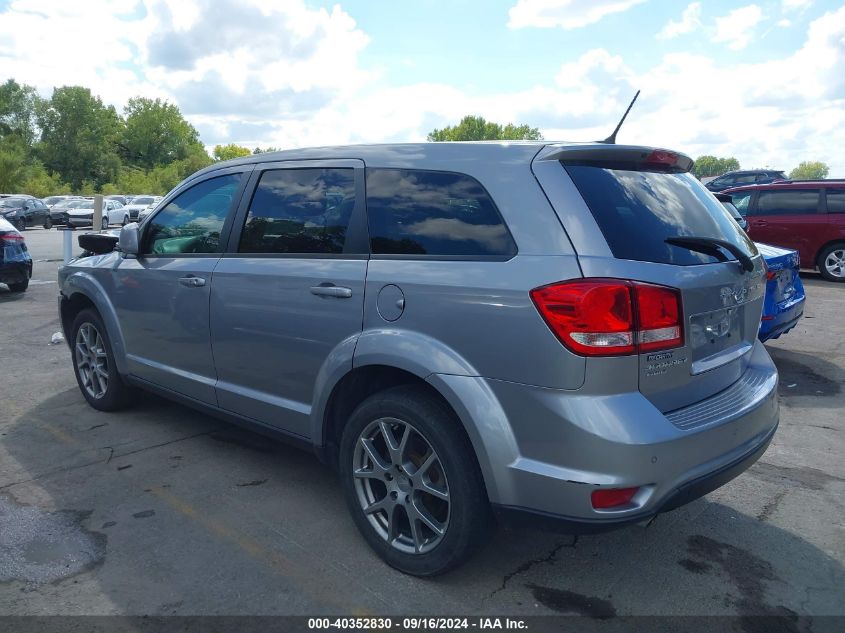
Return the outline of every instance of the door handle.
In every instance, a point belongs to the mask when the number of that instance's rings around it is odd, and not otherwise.
[[[198,287],[204,287],[207,281],[203,278],[191,275],[185,277],[179,278],[179,283],[187,287],[191,288]]]
[[[318,285],[310,288],[310,291],[313,295],[340,298],[350,298],[352,295],[352,290],[349,288],[330,285]]]

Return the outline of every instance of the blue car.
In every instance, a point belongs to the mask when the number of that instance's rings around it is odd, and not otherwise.
[[[758,337],[762,342],[776,338],[792,329],[803,314],[805,299],[805,292],[799,274],[799,255],[797,251],[760,243],[755,243],[767,266],[767,284],[761,321]],[[747,230],[747,222],[734,205],[729,194],[716,193],[715,196],[729,212],[743,230]]]
[[[28,286],[32,271],[32,260],[25,243],[23,235],[10,223],[0,216],[0,283],[7,285],[12,292],[24,292]]]
[[[792,329],[804,313],[805,291],[799,275],[799,256],[797,251],[758,243],[756,245],[767,266],[767,283],[761,322],[758,338],[763,342],[776,338]]]

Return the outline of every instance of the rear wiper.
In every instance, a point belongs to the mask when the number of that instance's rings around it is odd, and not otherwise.
[[[665,239],[665,243],[672,245],[688,248],[690,250],[712,254],[719,253],[718,247],[726,250],[736,257],[744,271],[749,272],[754,271],[754,265],[752,259],[737,246],[727,241],[708,237],[686,236],[678,236]]]

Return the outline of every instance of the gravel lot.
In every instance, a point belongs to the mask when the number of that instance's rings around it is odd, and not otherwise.
[[[845,458],[845,317],[845,286],[828,283],[812,272],[802,276],[809,296],[804,318],[796,329],[768,346],[781,373],[781,426],[769,451],[745,474],[719,490],[650,524],[596,536],[572,537],[537,532],[499,530],[491,545],[464,567],[444,577],[425,581],[404,576],[381,563],[356,533],[333,475],[310,455],[151,396],[126,413],[104,414],[89,408],[76,387],[67,346],[49,344],[58,329],[56,272],[62,254],[60,233],[35,228],[24,233],[35,263],[33,282],[26,294],[14,295],[0,286],[2,380],[0,384],[0,614],[540,614],[573,613],[597,616],[640,614],[697,615],[706,614],[845,615]]]

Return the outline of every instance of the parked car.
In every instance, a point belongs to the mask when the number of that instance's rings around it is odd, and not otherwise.
[[[155,204],[156,198],[161,199],[160,197],[149,195],[140,195],[132,198],[132,199],[126,207],[126,209],[129,213],[129,217],[131,221],[135,221],[139,220],[139,212],[147,208],[151,205]]]
[[[801,263],[808,268],[817,268],[824,278],[831,281],[845,282],[845,180],[820,180],[816,181],[792,181],[736,188],[723,192],[731,195],[733,203],[748,221],[748,234],[753,240],[799,251]]]
[[[51,228],[52,224],[48,208],[42,201],[30,196],[12,196],[0,199],[0,215],[15,226],[18,230],[22,231],[29,227],[41,225],[45,228]]]
[[[714,198],[689,172],[693,160],[671,151],[607,144],[529,144],[435,143],[328,148],[255,155],[202,169],[174,188],[145,222],[122,227],[117,251],[108,235],[84,236],[90,255],[59,268],[60,313],[80,391],[92,407],[109,412],[126,405],[134,388],[150,390],[223,418],[307,446],[337,470],[352,516],[363,537],[389,564],[407,573],[432,576],[458,564],[483,543],[494,521],[551,522],[572,532],[602,530],[639,522],[710,492],[746,469],[765,451],[778,425],[777,371],[757,336],[765,288],[765,266],[754,245]]]
[[[67,208],[67,225],[74,227],[93,226],[93,219],[95,200],[85,200],[70,204]],[[125,211],[125,207],[115,200],[105,200],[104,198],[102,212],[101,229],[107,229],[110,225],[117,224],[124,224],[128,222],[128,212]]]
[[[86,199],[79,196],[71,196],[54,203],[50,208],[50,217],[53,225],[63,225],[67,224],[68,213],[68,209],[74,206],[81,206],[85,204]]]
[[[119,194],[109,195],[105,196],[105,200],[106,199],[114,200],[125,206],[129,203],[130,197],[125,195]]]
[[[154,211],[158,204],[163,200],[163,196],[155,196],[152,203],[138,213],[137,221],[141,222]]]
[[[64,200],[71,199],[77,196],[65,195],[55,195],[42,198],[42,202],[50,209],[56,204]]]
[[[714,192],[720,192],[730,188],[752,184],[758,184],[769,183],[778,180],[785,180],[787,177],[783,171],[775,170],[737,170],[722,175],[706,183],[707,189]]]
[[[754,243],[766,263],[767,284],[758,338],[763,342],[776,338],[792,329],[802,316],[806,297],[799,273],[800,256],[796,250],[784,249],[761,243]],[[730,195],[719,193],[715,195],[743,230],[747,230],[747,221],[732,203]]]
[[[22,292],[27,289],[32,273],[33,265],[31,257],[28,252],[24,237],[11,223],[0,217],[0,283],[6,284],[11,292]]]

